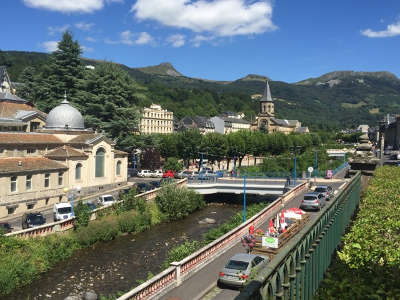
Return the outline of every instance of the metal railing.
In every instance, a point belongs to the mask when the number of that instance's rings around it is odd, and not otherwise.
[[[323,277],[331,262],[332,255],[336,250],[355,210],[359,203],[360,198],[361,174],[359,171],[347,184],[347,185],[333,200],[328,202],[328,206],[324,213],[313,221],[311,221],[294,237],[287,244],[274,258],[248,285],[235,299],[237,300],[262,299],[292,299],[311,300],[323,278]]]

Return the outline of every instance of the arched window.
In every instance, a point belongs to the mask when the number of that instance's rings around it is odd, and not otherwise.
[[[116,175],[121,175],[121,163],[122,165],[121,161],[118,161],[116,167]]]
[[[79,180],[81,179],[82,165],[83,164],[79,163],[76,165],[75,172],[75,180]]]
[[[104,177],[105,156],[105,151],[103,148],[99,148],[96,152],[95,163],[95,177]]]

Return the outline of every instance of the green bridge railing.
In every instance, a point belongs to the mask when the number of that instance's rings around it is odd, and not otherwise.
[[[341,238],[355,211],[360,201],[361,173],[359,172],[352,177],[345,188],[332,200],[326,203],[328,206],[324,213],[316,219],[312,220],[295,236],[281,250],[264,269],[262,269],[250,283],[241,292],[235,299],[237,300],[260,299],[296,299],[307,300],[311,299],[317,290],[322,280],[324,275],[332,260],[332,256],[339,246]]]

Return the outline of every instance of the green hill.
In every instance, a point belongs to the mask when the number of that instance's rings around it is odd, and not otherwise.
[[[271,93],[275,99],[275,110],[278,118],[297,119],[301,121],[303,125],[309,126],[313,129],[333,127],[337,128],[352,127],[362,124],[377,125],[377,121],[386,113],[400,113],[400,80],[394,75],[388,72],[370,72],[336,71],[315,78],[311,78],[292,84],[284,82],[270,80]],[[145,86],[147,90],[145,97],[141,98],[140,105],[144,106],[156,102],[169,110],[173,111],[177,117],[196,114],[210,116],[227,110],[244,112],[248,119],[253,119],[258,111],[258,99],[251,100],[251,95],[263,93],[266,77],[260,75],[250,74],[243,78],[233,81],[218,81],[186,77],[178,71],[169,63],[163,63],[159,65],[142,68],[133,68],[120,64],[118,65],[126,71],[139,83]],[[31,52],[7,51],[0,51],[0,65],[6,65],[12,80],[17,82],[19,75],[26,66],[39,66],[46,62],[48,54]],[[103,61],[82,58],[83,64],[96,65]]]

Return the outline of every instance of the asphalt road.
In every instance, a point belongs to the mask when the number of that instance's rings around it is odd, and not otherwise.
[[[237,253],[245,253],[245,251],[240,242],[207,265],[201,270],[188,279],[183,282],[182,285],[172,290],[162,297],[163,300],[175,300],[179,299],[183,300],[190,299],[196,300],[200,299],[215,300],[221,300],[232,299],[241,292],[239,290],[226,288],[222,289],[217,287],[217,277],[219,272],[232,256]],[[299,207],[304,194],[307,192],[305,191],[289,201],[285,204],[285,208]],[[336,192],[345,182],[344,180],[339,182],[316,182],[318,183],[331,185]],[[315,218],[325,210],[326,206],[319,212],[309,211],[311,218]],[[267,230],[268,222],[270,218],[276,216],[271,214],[267,219],[267,221],[260,227],[263,231]]]

